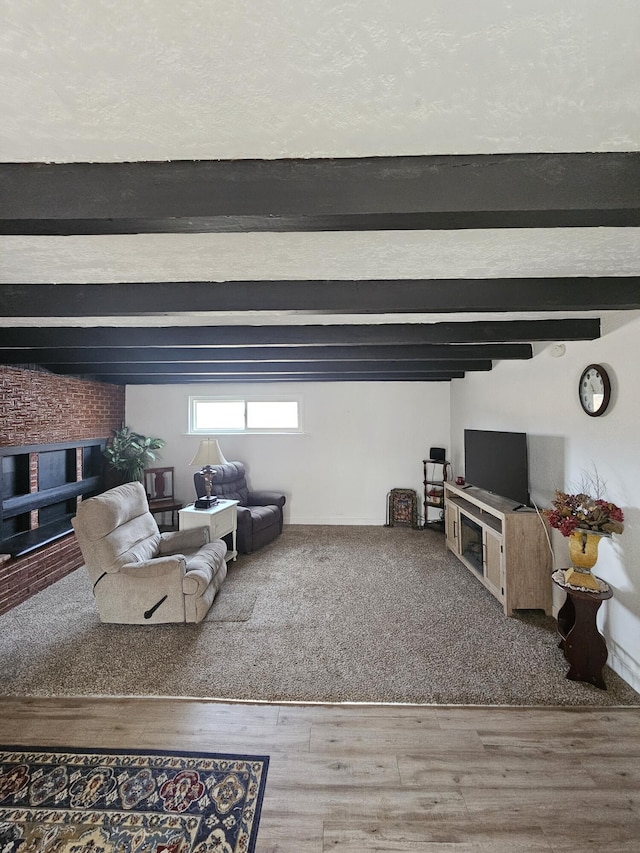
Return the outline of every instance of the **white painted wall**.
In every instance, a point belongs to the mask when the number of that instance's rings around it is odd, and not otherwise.
[[[448,447],[450,394],[448,383],[345,382],[329,383],[272,384],[266,390],[274,395],[301,394],[303,401],[304,435],[218,435],[219,443],[227,460],[242,460],[247,467],[250,488],[279,490],[286,494],[285,523],[316,524],[376,525],[385,523],[387,494],[392,487],[416,489],[421,509],[423,472],[421,466],[430,446]],[[201,385],[158,385],[126,387],[126,424],[143,434],[164,438],[168,444],[162,451],[162,462],[176,467],[177,496],[188,502],[195,497],[192,480],[195,469],[188,466],[199,444],[199,437],[187,435],[189,395],[257,394],[255,386]]]
[[[602,337],[597,341],[566,343],[566,354],[560,358],[551,357],[551,346],[542,348],[531,362],[502,362],[489,374],[474,374],[463,380],[453,380],[451,389],[452,457],[455,474],[463,473],[463,428],[525,431],[529,437],[530,486],[533,500],[542,508],[550,505],[554,488],[573,490],[580,484],[582,472],[596,470],[607,485],[606,497],[621,506],[625,514],[625,533],[601,544],[596,573],[612,586],[615,598],[601,606],[598,623],[607,641],[610,666],[640,691],[640,442],[638,432],[640,421],[639,365],[640,361],[640,316],[635,312],[610,316],[603,324]],[[582,369],[592,362],[604,364],[613,380],[613,400],[606,415],[592,419],[582,412],[577,398],[577,385]],[[552,537],[556,568],[568,565],[568,542],[555,530]],[[561,603],[562,594],[555,590],[554,605]]]

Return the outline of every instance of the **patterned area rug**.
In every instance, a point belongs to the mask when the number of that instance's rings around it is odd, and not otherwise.
[[[137,853],[250,853],[254,850],[269,760],[266,756],[237,756],[217,754],[166,752],[25,748],[0,746],[0,852],[27,853]]]

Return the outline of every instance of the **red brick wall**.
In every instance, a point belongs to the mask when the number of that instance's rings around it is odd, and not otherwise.
[[[124,387],[51,374],[43,371],[27,370],[0,365],[0,445],[13,446],[81,440],[109,436],[112,430],[120,426],[124,419]]]
[[[50,374],[43,371],[23,369],[0,365],[0,446],[20,446],[109,437],[112,431],[124,422],[125,387]],[[19,558],[0,561],[0,615],[83,564],[74,535],[70,535]]]
[[[74,535],[69,535],[47,546],[37,549],[22,557],[10,560],[0,567],[0,614],[9,610],[83,565],[83,560]]]

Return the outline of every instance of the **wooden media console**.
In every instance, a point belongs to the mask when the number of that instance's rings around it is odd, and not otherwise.
[[[506,615],[511,616],[517,609],[541,609],[550,615],[552,604],[552,558],[542,520],[535,511],[517,506],[515,502],[474,487],[444,482],[446,545],[471,572],[502,604]]]

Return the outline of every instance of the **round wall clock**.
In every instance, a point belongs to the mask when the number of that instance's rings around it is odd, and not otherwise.
[[[611,384],[607,371],[601,365],[591,364],[586,367],[581,374],[578,391],[580,404],[587,415],[594,417],[602,415],[606,410],[609,404],[611,396]]]

